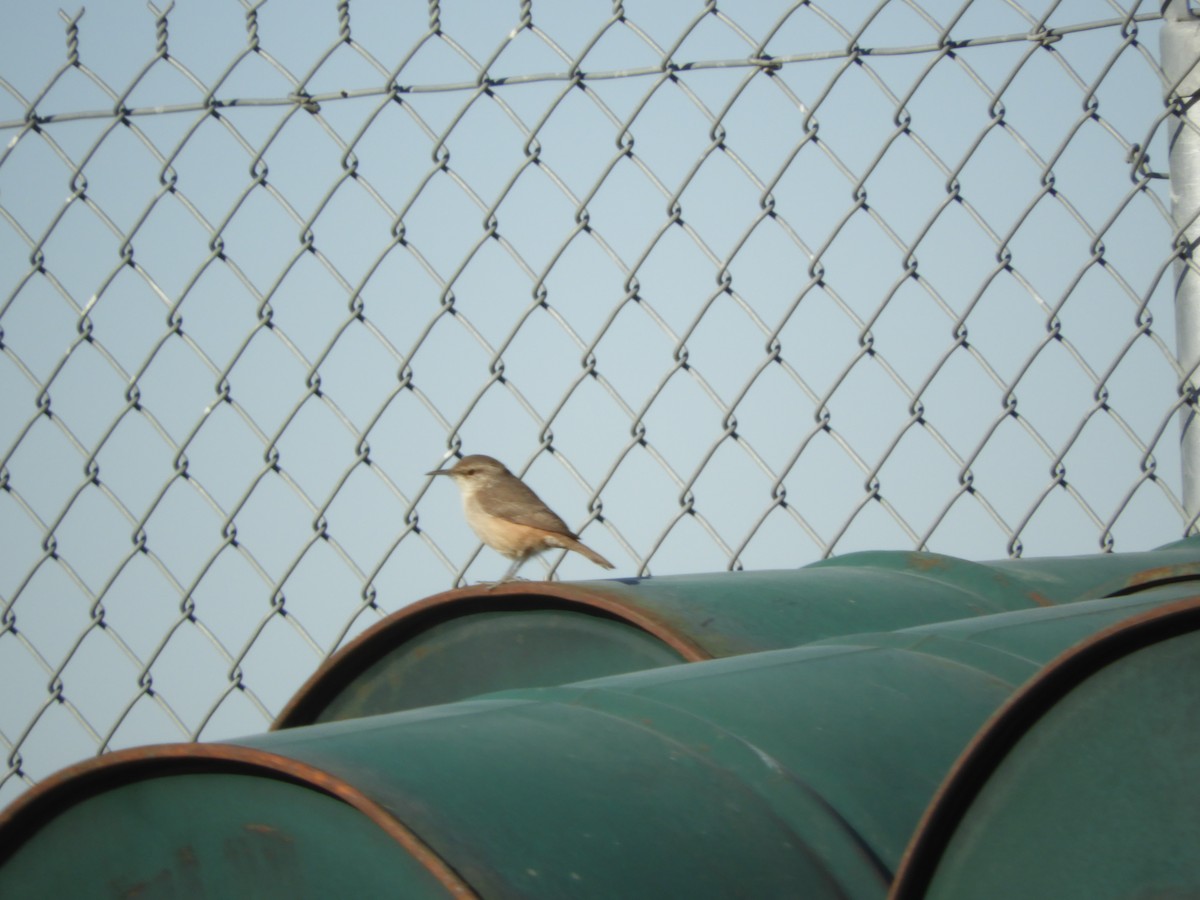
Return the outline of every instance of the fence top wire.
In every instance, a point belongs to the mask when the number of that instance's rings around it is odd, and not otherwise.
[[[422,475],[453,454],[487,452],[504,460],[627,574],[788,566],[855,549],[905,546],[973,556],[1099,550],[1152,547],[1192,528],[1178,495],[1178,451],[1166,432],[1195,397],[1173,352],[1172,273],[1192,267],[1164,185],[1168,134],[1183,104],[1152,48],[1165,7],[1107,2],[1086,6],[963,3],[589,4],[402,5],[343,0],[318,17],[262,2],[227,8],[174,3],[138,18],[112,6],[51,18],[33,5],[12,11],[0,84],[0,403],[0,523],[11,563],[0,585],[0,668],[37,686],[0,706],[0,801],[81,754],[172,736],[215,737],[261,728],[323,655],[388,611],[500,564],[465,530],[451,492]],[[554,557],[542,571],[589,578],[587,562]],[[50,26],[65,30],[65,56],[47,54]]]

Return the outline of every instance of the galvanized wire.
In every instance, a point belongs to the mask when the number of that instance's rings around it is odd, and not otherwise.
[[[1140,549],[1194,527],[1180,499],[1173,421],[1192,409],[1191,377],[1172,353],[1172,265],[1195,266],[1164,173],[1166,132],[1190,100],[1166,81],[1145,33],[1163,12],[1132,1],[1099,3],[1087,21],[1062,20],[1058,1],[1039,13],[1018,2],[777,3],[772,14],[700,1],[686,8],[524,2],[478,23],[436,2],[413,9],[339,1],[321,22],[271,21],[267,2],[244,3],[239,46],[176,51],[186,10],[150,5],[146,62],[121,82],[88,61],[116,64],[89,38],[83,11],[63,17],[66,57],[35,91],[0,72],[0,525],[8,575],[0,582],[0,678],[19,687],[0,705],[0,803],[61,764],[132,742],[220,736],[262,728],[321,657],[385,613],[448,585],[491,573],[497,559],[466,532],[446,488],[423,475],[454,453],[491,452],[527,478],[624,575],[793,565],[863,547],[897,546],[983,555]],[[1071,103],[1030,109],[1022,90],[1031,70]],[[555,557],[542,570],[589,577],[587,564]],[[965,235],[988,249],[985,267],[952,242]],[[1119,156],[1120,178],[1076,174]],[[910,171],[937,190],[911,193]]]

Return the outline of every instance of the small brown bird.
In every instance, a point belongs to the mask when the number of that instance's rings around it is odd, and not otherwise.
[[[497,460],[485,455],[469,455],[450,468],[436,470],[426,475],[446,475],[452,478],[460,489],[466,521],[482,542],[514,562],[500,582],[512,581],[520,567],[528,558],[546,550],[557,548],[576,551],[603,568],[615,568],[608,560],[582,543],[560,518],[544,504],[534,492]]]

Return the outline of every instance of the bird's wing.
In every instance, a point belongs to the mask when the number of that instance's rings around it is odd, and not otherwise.
[[[564,521],[548,508],[528,486],[518,481],[519,487],[513,486],[514,497],[498,499],[491,496],[485,500],[481,497],[481,505],[488,514],[502,518],[512,522],[567,536],[573,539],[577,537],[568,527]]]

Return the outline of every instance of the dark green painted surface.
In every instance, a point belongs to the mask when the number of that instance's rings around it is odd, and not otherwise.
[[[1108,596],[1175,579],[1200,579],[1200,537],[1143,553],[1009,560],[981,563],[930,553],[886,551],[856,552],[793,570],[673,576],[630,581],[602,581],[579,584],[608,592],[680,629],[715,657],[782,648],[840,635],[897,629],[1011,611],[1040,608]]]
[[[318,714],[315,721],[334,721],[423,705],[433,705],[493,691],[500,685],[545,686],[571,682],[616,672],[643,670],[681,662],[680,655],[644,631],[615,620],[558,609],[529,609],[482,612],[436,624],[418,633],[375,662],[338,692]]]
[[[1070,646],[1127,620],[1133,615],[1200,595],[1200,585],[1181,583],[1160,586],[1120,598],[1101,598],[1048,609],[1018,611],[991,616],[915,627],[898,631],[847,636],[814,644],[904,647],[914,652],[930,653],[949,659],[962,658],[966,664],[975,665],[986,658],[989,671],[1006,674],[1014,685],[1026,680]]]
[[[1053,605],[1129,592],[1143,586],[1184,578],[1200,579],[1200,537],[1192,537],[1147,552],[1060,557],[1026,558],[976,562],[930,553],[883,551],[864,551],[814,563],[809,569],[848,567],[906,571],[988,597],[1010,609],[1015,608],[1011,596],[1020,594],[1039,605]]]
[[[888,556],[889,566],[817,565],[798,570],[729,573],[651,578],[631,584],[605,583],[590,585],[621,599],[635,609],[644,610],[699,643],[713,658],[790,647],[825,637],[871,630],[888,630],[920,624],[1038,606],[1023,590],[1008,593],[975,591],[906,566],[912,554]]]
[[[445,898],[450,895],[417,862],[361,813],[338,800],[306,788],[263,777],[221,773],[153,777],[117,787],[78,802],[41,828],[0,868],[0,897],[25,900],[40,898],[134,898],[145,900],[220,898]]]
[[[952,837],[926,896],[933,900],[971,900],[1009,896],[1035,900],[1085,896],[1092,900],[1135,898],[1179,899],[1200,897],[1200,632],[1193,632],[1148,647],[1110,665],[1068,694],[1018,742],[987,782]]]

